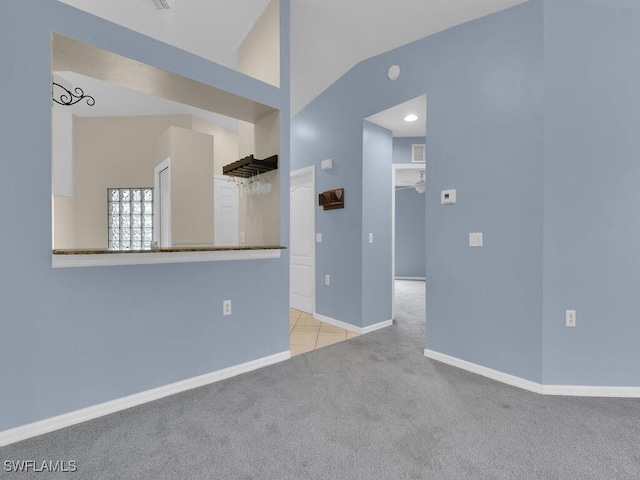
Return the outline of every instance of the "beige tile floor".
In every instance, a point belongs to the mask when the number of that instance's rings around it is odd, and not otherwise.
[[[291,355],[293,356],[308,352],[319,348],[337,343],[360,335],[314,319],[312,315],[294,309],[290,309],[290,347]]]

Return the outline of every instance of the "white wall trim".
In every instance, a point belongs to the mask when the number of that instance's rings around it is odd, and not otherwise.
[[[281,257],[281,249],[262,249],[258,250],[226,250],[171,252],[151,251],[143,253],[82,254],[52,254],[52,268],[88,267],[103,266],[135,265],[173,263],[180,263],[245,260],[264,259],[273,259]]]
[[[420,277],[402,276],[396,276],[395,279],[398,280],[402,280],[421,281],[426,281],[426,277]]]
[[[392,163],[392,168],[399,170],[425,170],[425,163]]]
[[[365,334],[373,332],[393,325],[393,319],[389,319],[389,320],[384,321],[371,325],[362,328],[362,334]]]
[[[347,330],[355,333],[362,334],[362,328],[339,320],[329,317],[323,315],[318,313],[314,313],[314,317],[315,319],[328,324]]]
[[[550,395],[597,397],[640,398],[640,387],[593,386],[573,385],[546,385],[534,382],[528,380],[453,357],[431,350],[425,348],[424,355],[429,358],[490,378],[497,381],[539,394]]]
[[[397,168],[392,165],[391,186],[392,191],[391,196],[391,271],[392,280],[391,303],[391,318],[396,319],[395,310],[396,312],[395,297],[396,290],[395,285],[396,261],[396,190],[395,186],[396,180],[396,172]]]
[[[188,390],[213,383],[270,365],[287,360],[291,358],[291,352],[288,350],[283,352],[244,363],[181,381],[78,410],[32,423],[0,432],[0,447],[90,420],[114,413],[152,401]]]
[[[359,327],[336,319],[322,315],[322,314],[315,313],[313,315],[315,319],[329,324],[355,333],[362,334],[370,333],[377,330],[393,325],[393,320],[389,320],[365,327]]]
[[[169,204],[171,204],[171,161],[170,157],[168,157],[154,168],[154,182],[153,205],[153,215],[155,220],[153,222],[153,240],[158,246],[171,246],[171,215],[170,213],[166,219],[168,224],[168,238],[164,238],[163,245],[159,242],[160,236],[160,197],[160,176],[162,171],[169,168],[169,176],[167,188],[168,192]]]
[[[495,370],[476,364],[454,357],[431,350],[425,348],[424,353],[425,356],[434,360],[466,370],[506,384],[521,388],[539,394],[543,393],[541,384],[526,380],[519,377]]]
[[[290,173],[290,177],[301,175],[309,173],[313,173],[315,176],[315,165],[311,165],[311,166],[306,167],[291,171]]]
[[[631,398],[640,398],[640,387],[627,387],[605,386],[592,386],[570,385],[543,385],[543,394],[548,395],[580,396],[591,397],[608,397]]]

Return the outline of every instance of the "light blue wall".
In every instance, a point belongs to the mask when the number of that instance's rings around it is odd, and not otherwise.
[[[316,134],[333,151],[357,157],[358,141],[354,125],[365,116],[426,92],[429,99],[429,116],[426,209],[427,342],[427,348],[544,384],[640,386],[637,314],[640,264],[637,186],[640,182],[640,136],[636,135],[640,117],[640,4],[625,0],[531,0],[525,4],[441,33],[360,63],[294,118],[293,147],[304,161],[316,161],[306,140]],[[439,205],[439,190],[456,187],[459,201],[454,207]],[[479,250],[467,247],[468,232],[483,231],[485,246]],[[578,327],[571,329],[564,327],[564,309],[577,309]],[[395,83],[383,77],[387,66],[397,62],[403,73]],[[335,172],[346,182],[354,182],[354,170]],[[353,295],[358,286],[343,293]]]
[[[342,98],[338,97],[328,97],[326,92],[320,96],[327,99],[317,108],[307,109],[296,116],[291,125],[291,170],[316,165],[316,193],[338,188],[345,188],[345,205],[343,209],[323,211],[321,207],[316,207],[316,232],[323,234],[323,242],[316,244],[316,311],[320,314],[359,326],[362,318],[362,239],[362,152],[363,117],[357,119],[345,118],[342,114]],[[333,158],[333,169],[324,171],[320,169],[321,160]],[[325,274],[331,275],[331,285],[325,286]],[[353,83],[349,88],[357,89],[357,84]]]
[[[391,131],[366,121],[363,127],[363,170],[362,174],[363,194],[362,247],[362,327],[390,320],[392,316],[392,266],[391,249],[392,217],[390,208],[392,196],[392,174],[393,140]],[[368,242],[369,233],[373,233],[373,243]]]
[[[431,67],[444,76],[429,83],[429,126],[427,134],[429,149],[426,180],[426,212],[427,340],[427,348],[533,381],[541,381],[542,225],[542,157],[543,153],[542,68],[542,2],[533,1],[444,33],[431,45],[445,58]],[[440,205],[440,190],[457,189],[457,204]],[[483,232],[484,248],[469,248],[468,237],[469,232]]]
[[[397,137],[393,139],[393,163],[406,164],[412,164],[412,144],[425,144],[425,137]]]
[[[283,89],[276,88],[51,0],[6,0],[3,5],[0,33],[0,54],[4,67],[0,80],[0,91],[5,92],[0,117],[0,142],[3,147],[3,173],[0,177],[0,203],[6,206],[0,242],[0,394],[0,431],[280,352],[288,350],[288,253],[278,260],[66,269],[51,269],[51,112],[50,31],[55,31],[135,59],[282,109],[282,138],[280,167],[282,175],[281,235],[288,240],[289,178],[288,0],[280,1],[284,24],[281,34]],[[222,300],[233,299],[233,316],[222,319]]]
[[[640,386],[640,319],[640,184],[640,3],[633,1],[566,1],[545,1],[545,140],[544,309],[544,383],[563,384]],[[577,309],[577,328],[564,327],[565,309]]]
[[[361,146],[360,126],[365,117],[426,93],[429,100],[429,112],[426,214],[428,220],[426,250],[426,275],[430,279],[427,291],[427,348],[535,381],[541,381],[542,321],[542,174],[543,132],[542,78],[543,56],[541,1],[535,0],[437,34],[359,63],[292,120],[292,162],[297,169],[331,156],[341,168],[333,173],[335,182],[359,189]],[[360,290],[357,261],[361,240],[357,208],[353,217],[337,225],[319,221],[319,232],[343,237],[343,249],[331,263],[334,276],[350,279],[345,289],[335,293],[332,304],[325,295],[318,295],[318,311],[331,310],[335,318],[343,319],[357,310],[350,303]],[[439,191],[446,188],[457,188],[458,204],[451,206],[440,206]],[[469,249],[468,232],[484,232],[485,248]],[[393,83],[385,76],[389,66],[397,63],[401,68],[400,78]],[[326,256],[318,255],[319,275],[327,267]],[[349,220],[354,223],[343,231]]]
[[[395,209],[396,214],[395,219],[395,277],[425,277],[425,193],[419,193],[413,188],[396,190]]]

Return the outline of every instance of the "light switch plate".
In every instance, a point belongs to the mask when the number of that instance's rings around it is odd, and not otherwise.
[[[478,232],[474,233],[469,233],[469,246],[472,247],[482,247],[483,245],[483,236],[482,232]]]
[[[371,244],[373,243],[373,233],[369,233],[368,238],[368,243]]]
[[[456,202],[456,190],[454,189],[451,189],[447,190],[442,190],[441,193],[441,204],[455,204]]]
[[[318,243],[322,243],[323,239],[322,241],[322,233],[317,233],[316,236],[316,242]]]

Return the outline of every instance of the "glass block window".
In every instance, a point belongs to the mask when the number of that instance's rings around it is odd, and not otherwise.
[[[108,249],[124,251],[137,250],[151,250],[153,227],[153,188],[109,188],[107,192],[108,200]]]

